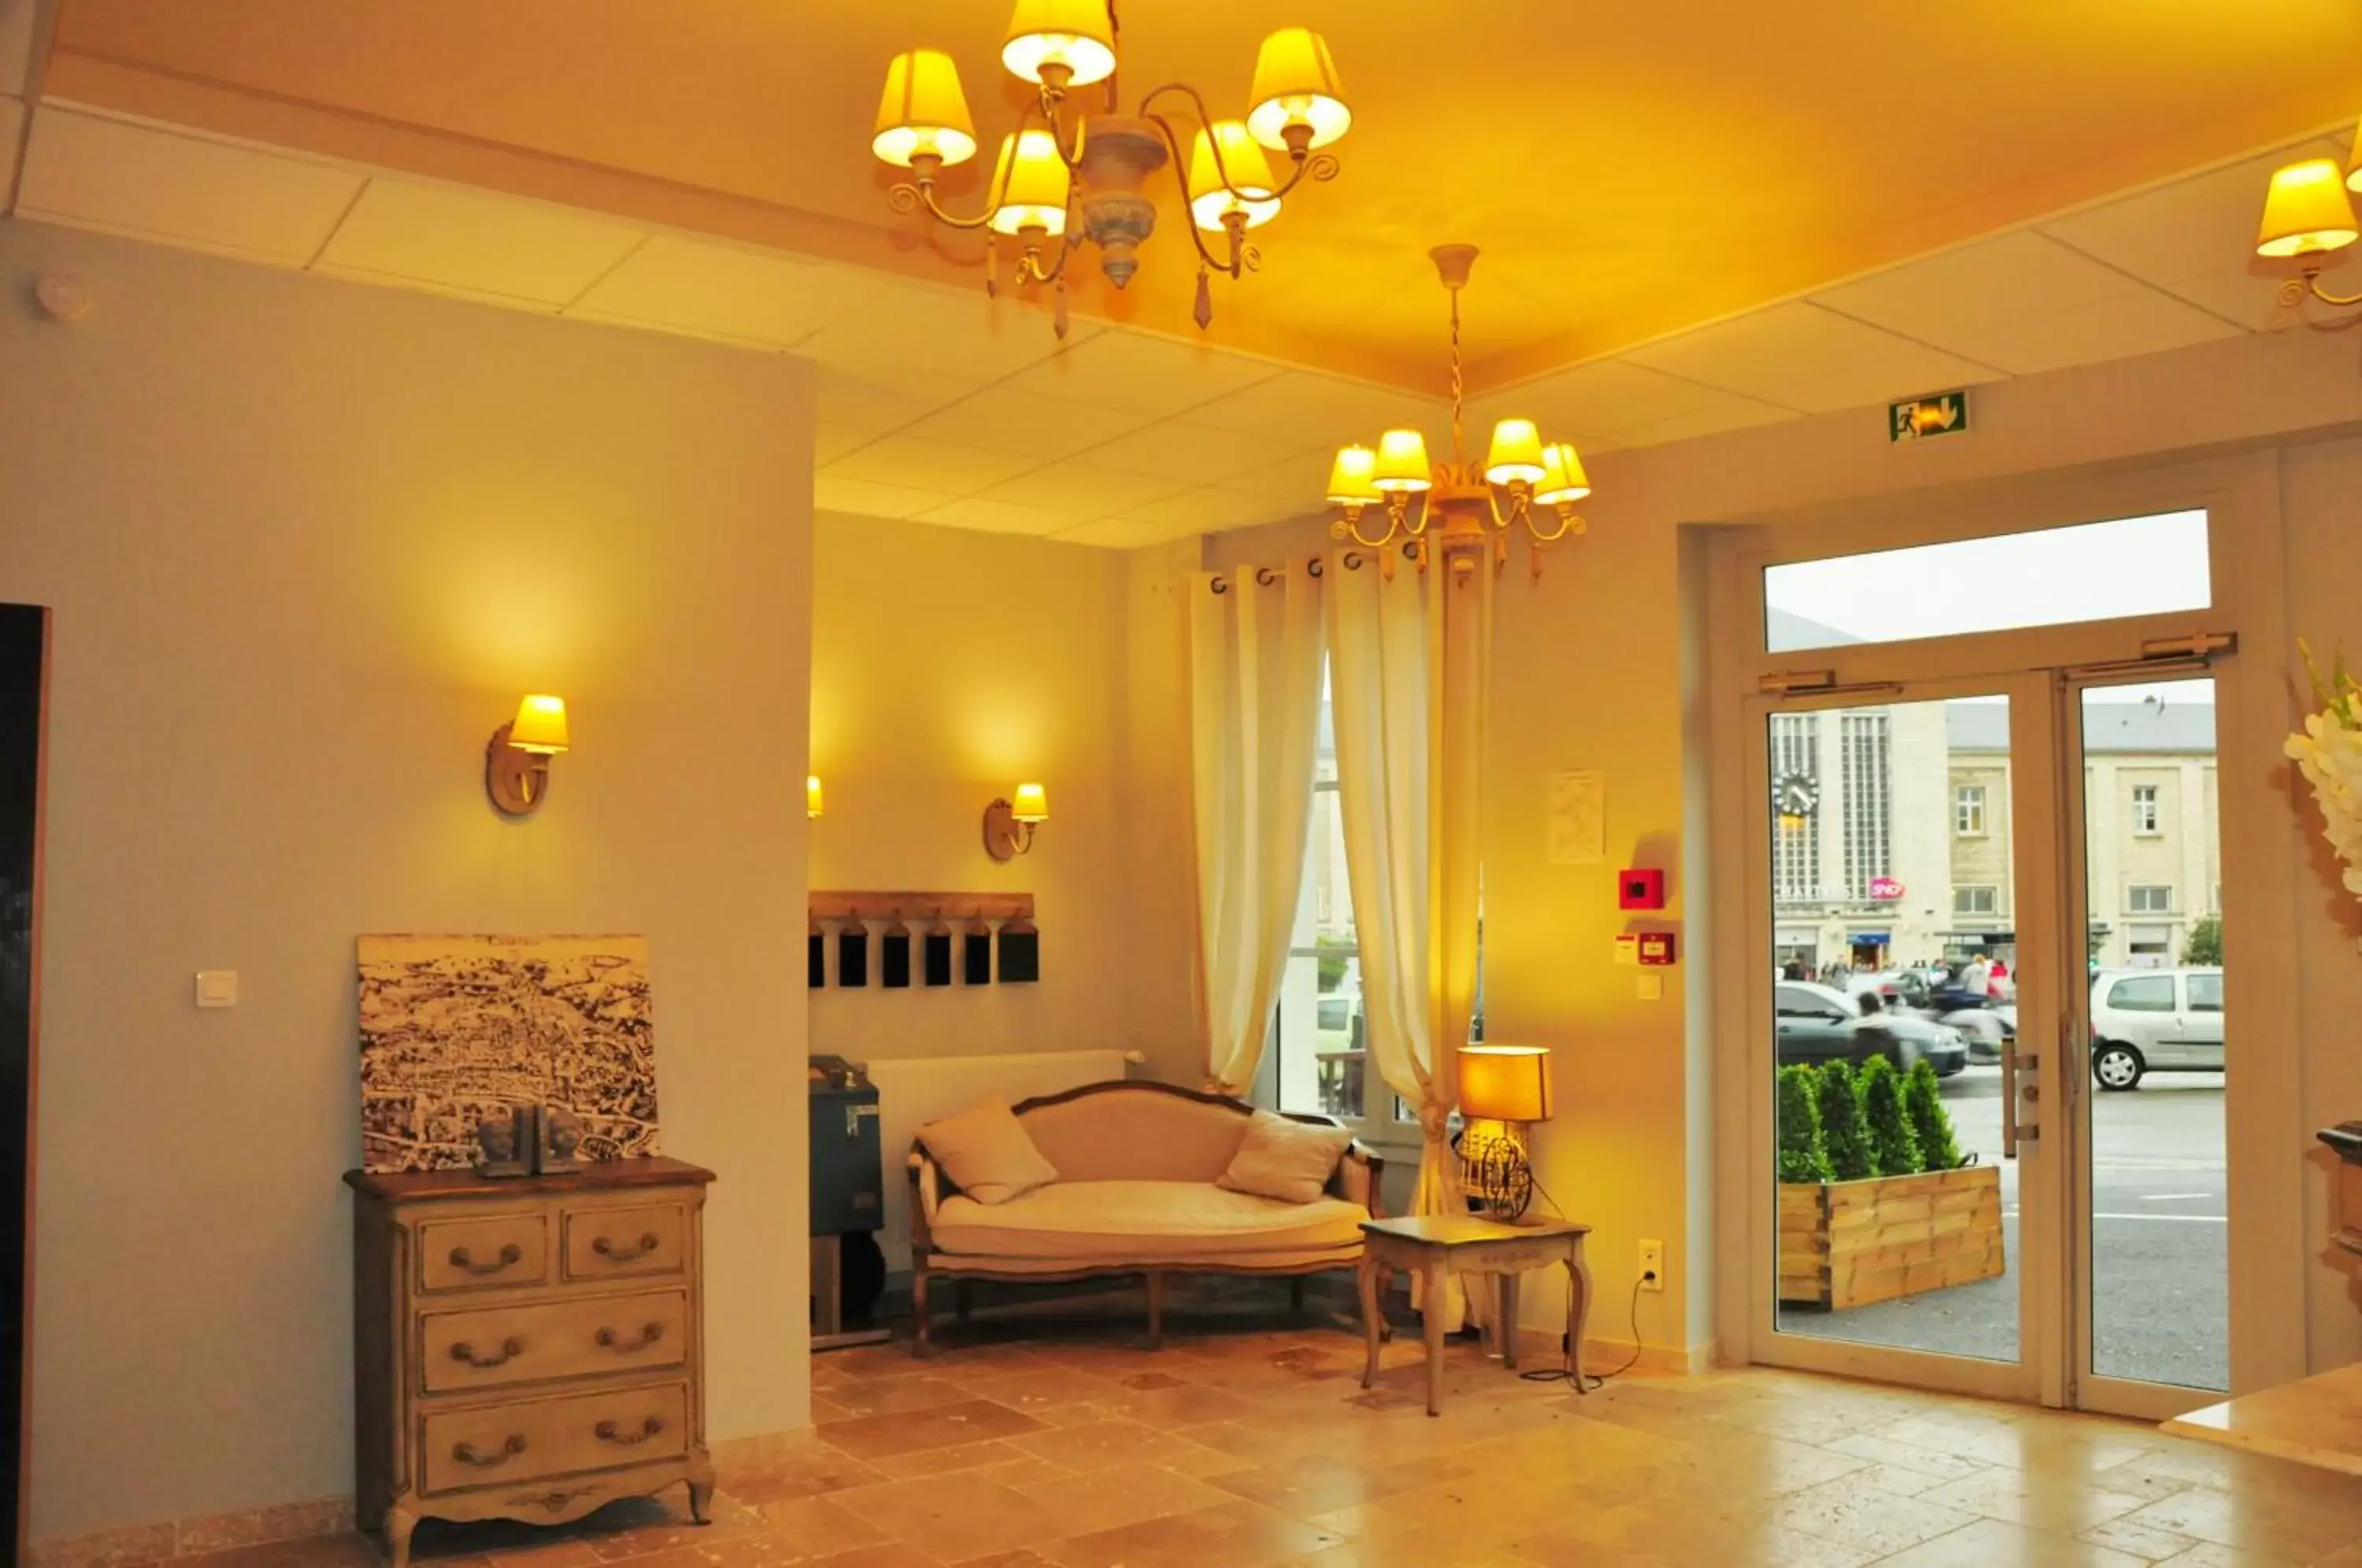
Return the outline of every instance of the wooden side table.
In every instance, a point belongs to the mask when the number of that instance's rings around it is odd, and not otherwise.
[[[1570,1274],[1566,1365],[1578,1395],[1584,1390],[1578,1367],[1593,1282],[1583,1252],[1590,1226],[1560,1220],[1509,1225],[1473,1216],[1419,1216],[1363,1221],[1364,1253],[1357,1273],[1368,1349],[1363,1387],[1372,1387],[1378,1369],[1382,1319],[1379,1304],[1386,1272],[1398,1268],[1419,1275],[1431,1302],[1454,1276],[1491,1276],[1497,1285],[1496,1331],[1505,1365],[1514,1369],[1518,1277],[1521,1273],[1562,1263]],[[1424,1317],[1429,1415],[1440,1415],[1442,1375],[1442,1314],[1430,1312]]]

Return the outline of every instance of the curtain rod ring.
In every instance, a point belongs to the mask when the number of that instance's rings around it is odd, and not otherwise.
[[[1348,551],[1342,556],[1343,563],[1349,570],[1359,570],[1363,563],[1363,558],[1357,552]]]
[[[1274,569],[1267,567],[1257,568],[1255,573],[1255,580],[1258,586],[1270,586],[1278,580],[1278,574]]]
[[[1212,592],[1217,595],[1224,594],[1231,591],[1228,580],[1217,575],[1211,580],[1210,585]]]
[[[1323,577],[1325,569],[1323,561],[1318,555],[1308,559],[1307,567],[1308,574],[1316,580]]]

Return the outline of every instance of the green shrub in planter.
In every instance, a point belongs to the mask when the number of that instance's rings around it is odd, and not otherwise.
[[[1948,1113],[1940,1099],[1938,1077],[1931,1064],[1923,1059],[1914,1066],[1904,1085],[1904,1105],[1916,1138],[1925,1170],[1937,1171],[1955,1169],[1964,1164]]]
[[[1821,1184],[1832,1179],[1816,1099],[1817,1074],[1811,1066],[1799,1064],[1782,1067],[1777,1074],[1776,1104],[1778,1136],[1777,1179],[1783,1183]]]
[[[1871,1058],[1859,1074],[1864,1116],[1880,1174],[1887,1176],[1913,1174],[1925,1169],[1918,1143],[1904,1107],[1904,1080],[1890,1060],[1882,1055]]]
[[[1847,1062],[1833,1060],[1817,1069],[1816,1099],[1832,1180],[1840,1181],[1865,1179],[1881,1174],[1867,1122],[1856,1074]]]

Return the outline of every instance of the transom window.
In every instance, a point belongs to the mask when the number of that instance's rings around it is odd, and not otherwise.
[[[1959,785],[1955,789],[1955,832],[1958,836],[1983,836],[1986,833],[1986,788],[1981,785]]]
[[[2162,914],[2173,912],[2173,889],[2169,885],[2131,885],[2127,890],[2127,911],[2136,914]]]

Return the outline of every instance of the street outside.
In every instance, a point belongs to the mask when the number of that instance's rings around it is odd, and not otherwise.
[[[2133,1092],[2092,1094],[2094,1168],[2093,1266],[2094,1371],[2103,1375],[2213,1389],[2227,1388],[2227,1246],[2223,1073],[2149,1075]],[[1973,1065],[1943,1085],[1961,1151],[2001,1167],[2007,1272],[2001,1277],[1838,1312],[1787,1307],[1778,1316],[1783,1331],[1992,1359],[2018,1360],[2020,1253],[2017,1165],[2002,1158],[2000,1067]]]

